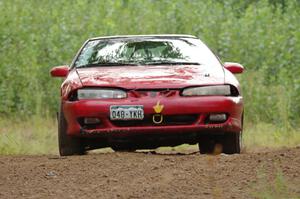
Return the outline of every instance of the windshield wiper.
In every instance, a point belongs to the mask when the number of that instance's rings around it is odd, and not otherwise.
[[[102,63],[94,63],[88,64],[77,66],[77,68],[95,67],[99,67],[98,66],[102,67],[117,66],[137,66],[138,64],[133,63],[113,62],[106,62]]]
[[[178,61],[180,62],[173,61],[175,62],[169,61],[157,61],[153,62],[146,62],[142,64],[149,65],[201,65],[200,63],[196,62],[182,62]]]

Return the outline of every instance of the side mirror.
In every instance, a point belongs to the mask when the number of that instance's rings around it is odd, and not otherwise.
[[[66,77],[68,75],[69,71],[69,67],[65,65],[64,66],[60,66],[54,67],[50,70],[50,73],[52,77]]]
[[[225,62],[224,65],[224,67],[232,73],[235,74],[243,73],[244,69],[244,68],[241,64],[237,63],[229,62]]]

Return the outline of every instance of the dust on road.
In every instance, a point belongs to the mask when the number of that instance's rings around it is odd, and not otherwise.
[[[258,152],[246,153],[238,155],[201,155],[193,153],[187,155],[173,154],[133,153],[111,153],[93,154],[63,158],[56,156],[0,156],[0,198],[256,198],[266,193],[275,194],[281,198],[280,194],[286,198],[298,198],[300,194],[300,147],[289,149],[284,149],[260,153]]]

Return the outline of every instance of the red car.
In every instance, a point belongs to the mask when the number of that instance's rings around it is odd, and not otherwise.
[[[227,154],[240,153],[243,124],[243,100],[239,83],[233,74],[244,72],[242,65],[235,63],[228,63],[222,64],[206,45],[197,38],[189,35],[141,35],[139,36],[118,36],[93,38],[86,41],[75,57],[70,66],[64,66],[54,67],[51,71],[51,76],[65,78],[61,86],[61,104],[58,116],[58,127],[59,149],[60,155],[84,154],[88,150],[106,147],[110,147],[116,151],[133,151],[137,149],[152,149],[162,146],[175,146],[185,143],[194,144],[198,143],[200,153],[213,153],[216,146],[221,146],[222,152]]]

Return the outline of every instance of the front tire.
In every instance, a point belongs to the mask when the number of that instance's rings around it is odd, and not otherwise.
[[[242,144],[242,132],[235,133],[231,132],[233,133],[227,133],[224,135],[223,142],[223,153],[230,154],[240,153],[241,152]]]
[[[222,153],[229,154],[233,154],[240,153],[242,148],[242,131],[240,132],[230,132],[226,133],[223,135],[214,135],[216,136],[210,135],[204,135],[199,138],[199,142],[198,145],[200,152],[200,154],[214,154],[216,155]]]
[[[209,135],[204,135],[200,136],[198,144],[199,150],[201,155],[202,154],[212,154],[214,151],[215,146],[216,142],[213,136]]]
[[[81,138],[73,137],[67,135],[67,123],[64,116],[62,109],[63,108],[60,108],[60,112],[58,114],[58,138],[59,152],[61,156],[81,155],[85,154],[84,153],[84,148],[80,139]]]

